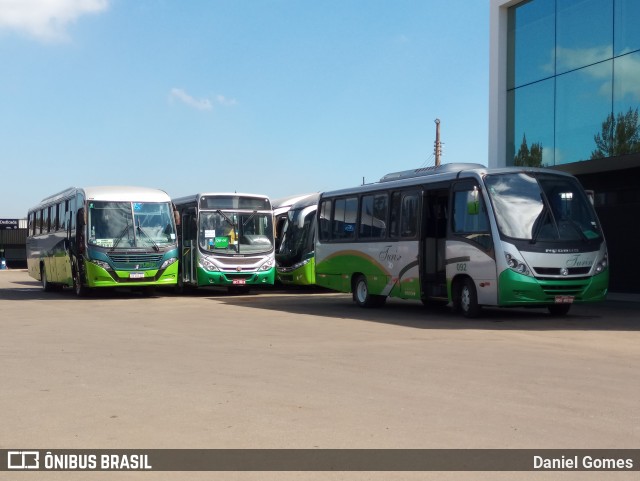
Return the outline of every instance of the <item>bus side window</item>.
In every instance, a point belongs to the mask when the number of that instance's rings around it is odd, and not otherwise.
[[[53,220],[52,223],[52,230],[54,231],[58,231],[60,227],[60,203],[59,203],[52,207]]]
[[[372,238],[376,239],[386,237],[387,213],[387,194],[379,194],[375,195],[367,195],[362,197],[361,202],[360,222],[359,237],[365,239]]]
[[[491,247],[491,241],[487,214],[484,202],[481,194],[476,185],[454,192],[453,205],[453,233],[474,241],[478,243],[487,250]]]
[[[403,196],[402,204],[401,231],[401,237],[413,237],[417,234],[418,216],[418,193],[412,192]]]
[[[409,192],[394,192],[392,196],[390,218],[391,228],[390,232],[392,237],[399,237],[408,238],[415,237],[417,233],[418,221],[419,194],[414,191]]]
[[[330,239],[331,212],[331,208],[332,204],[330,200],[326,200],[321,203],[319,211],[319,240],[326,241]]]
[[[48,233],[50,230],[51,223],[50,222],[50,215],[51,207],[46,207],[48,208],[43,209],[43,233]]]
[[[335,201],[335,205],[332,228],[332,239],[351,239],[355,238],[358,200],[355,196],[354,198],[339,199]]]

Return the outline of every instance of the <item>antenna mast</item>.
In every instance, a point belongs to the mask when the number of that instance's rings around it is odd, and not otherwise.
[[[441,165],[441,161],[440,159],[442,151],[442,144],[440,141],[440,120],[435,118],[436,130],[436,139],[434,143],[435,166],[437,167]]]

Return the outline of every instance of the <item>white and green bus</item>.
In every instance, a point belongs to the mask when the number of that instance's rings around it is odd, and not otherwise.
[[[230,291],[240,292],[246,291],[252,286],[274,284],[275,275],[273,211],[269,197],[263,195],[230,193],[200,193],[173,200],[181,218],[178,239],[181,259],[179,281],[180,287],[194,287],[215,286],[228,287]]]
[[[27,263],[30,276],[41,281],[44,290],[48,291],[66,286],[73,287],[78,296],[84,295],[94,288],[109,288],[118,287],[137,288],[149,292],[160,286],[171,286],[177,283],[178,259],[177,240],[174,214],[170,198],[164,191],[149,188],[121,186],[101,186],[97,187],[70,188],[46,198],[28,212]]]
[[[607,295],[609,275],[606,243],[592,203],[576,178],[560,171],[530,168],[487,169],[480,164],[447,164],[440,166],[390,174],[377,183],[321,194],[318,210],[318,241],[316,247],[316,284],[336,290],[353,293],[354,302],[364,307],[382,304],[388,296],[422,301],[426,304],[451,302],[454,309],[469,317],[477,316],[482,306],[518,307],[545,307],[554,315],[566,314],[573,303],[600,301]]]
[[[312,194],[299,194],[275,199],[272,200],[272,206],[274,215],[275,235],[275,242],[276,254],[278,250],[288,221],[288,212],[295,203],[306,198]]]
[[[317,220],[316,213],[319,193],[305,195],[291,205],[287,211],[280,242],[276,252],[276,263],[278,280],[284,285],[315,285],[315,243]]]

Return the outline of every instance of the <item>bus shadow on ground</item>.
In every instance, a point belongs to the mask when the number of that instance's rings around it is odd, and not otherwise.
[[[58,301],[63,300],[75,300],[79,302],[101,299],[145,298],[160,297],[173,292],[173,288],[164,287],[160,288],[156,288],[152,291],[147,291],[142,288],[103,288],[93,289],[88,295],[81,297],[77,297],[73,289],[69,287],[59,287],[47,292],[43,290],[41,284],[37,281],[13,281],[11,289],[0,289],[0,300],[11,300],[15,301],[36,300]]]
[[[352,300],[350,294],[323,293],[295,293],[274,293],[269,296],[254,296],[226,297],[215,299],[229,305],[294,314],[372,322],[421,329],[529,330],[586,331],[640,331],[640,321],[637,315],[639,306],[631,303],[609,303],[574,305],[567,316],[557,317],[551,316],[545,308],[492,308],[484,307],[477,318],[469,319],[452,311],[450,307],[441,305],[425,306],[419,302],[389,299],[383,307],[367,309],[357,306]]]

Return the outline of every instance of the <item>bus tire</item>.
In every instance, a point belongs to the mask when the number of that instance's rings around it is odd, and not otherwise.
[[[377,307],[383,305],[386,300],[385,296],[372,295],[369,291],[365,275],[359,275],[354,279],[353,292],[353,299],[359,307]]]
[[[86,297],[89,293],[90,289],[84,285],[83,281],[83,277],[80,272],[78,266],[74,266],[72,274],[73,287],[76,297]]]
[[[474,318],[478,316],[480,312],[480,306],[477,299],[477,292],[473,280],[468,277],[458,282],[456,285],[454,300],[454,309],[462,313],[466,318]]]
[[[569,312],[571,305],[572,304],[554,304],[548,306],[549,313],[554,317],[560,317],[565,315]]]
[[[41,273],[40,271],[41,281],[42,287],[44,292],[50,292],[54,290],[54,287],[49,281],[46,273],[46,269],[44,265],[41,265]]]

